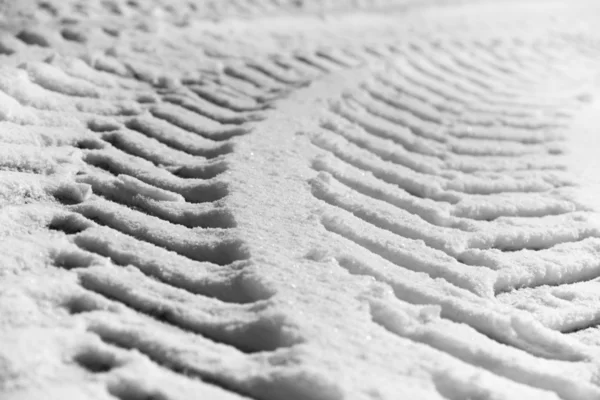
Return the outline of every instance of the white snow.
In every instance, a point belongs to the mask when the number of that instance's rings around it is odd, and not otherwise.
[[[592,1],[501,2],[384,0],[361,5],[354,1],[132,1],[46,2],[19,14],[0,7],[5,25],[0,42],[0,398],[5,399],[316,399],[537,399],[592,400],[600,398],[598,374],[600,245],[598,140],[600,40],[596,31],[600,10]]]

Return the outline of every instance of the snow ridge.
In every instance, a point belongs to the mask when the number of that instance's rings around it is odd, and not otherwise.
[[[559,373],[575,365],[558,367],[557,360],[575,361],[578,356],[557,349],[577,348],[572,337],[591,338],[597,328],[585,335],[561,335],[596,325],[599,318],[592,305],[598,297],[590,294],[599,272],[595,246],[599,235],[597,215],[569,199],[568,188],[576,183],[561,163],[561,144],[568,119],[577,109],[577,101],[560,94],[551,96],[539,91],[549,76],[532,74],[530,67],[552,62],[556,43],[527,49],[526,57],[495,53],[496,47],[483,44],[418,42],[402,47],[390,46],[391,62],[387,68],[334,101],[311,141],[321,152],[311,165],[319,174],[310,180],[312,195],[323,202],[321,224],[331,234],[346,241],[348,249],[335,257],[338,264],[354,275],[366,275],[391,285],[398,300],[387,302],[374,300],[370,305],[373,321],[396,335],[425,344],[514,381],[555,392],[563,399],[596,398],[599,390],[593,385],[580,385]],[[544,370],[541,376],[530,376],[532,370]],[[550,304],[547,293],[560,297]],[[539,333],[535,346],[530,340]],[[548,285],[558,287],[549,293]],[[533,362],[529,368],[520,362]]]
[[[0,398],[190,399],[194,398],[278,400],[527,398],[580,400],[600,398],[598,379],[598,291],[600,236],[596,213],[577,202],[572,194],[579,184],[565,164],[571,122],[586,104],[598,64],[598,44],[577,33],[589,16],[587,11],[529,5],[478,5],[394,8],[389,1],[378,2],[385,12],[324,15],[325,10],[346,9],[348,2],[323,3],[319,16],[281,16],[291,10],[314,10],[317,2],[233,1],[151,8],[139,2],[43,2],[36,24],[0,34],[0,144],[0,318]]]

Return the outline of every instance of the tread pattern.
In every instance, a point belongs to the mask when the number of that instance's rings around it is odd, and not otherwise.
[[[518,62],[520,71],[528,71],[527,59],[491,56],[493,44],[478,43],[477,47],[420,43],[390,50],[397,54],[392,66],[332,102],[330,111],[311,140],[321,153],[311,164],[318,175],[310,181],[313,196],[324,203],[321,223],[328,233],[345,241],[348,249],[335,256],[338,264],[354,275],[366,275],[391,285],[399,301],[394,306],[378,301],[370,305],[373,321],[400,337],[428,345],[514,381],[555,392],[562,398],[587,398],[595,395],[596,388],[574,389],[574,382],[554,375],[532,377],[533,365],[545,359],[575,361],[579,356],[565,354],[573,338],[594,346],[597,320],[595,288],[598,272],[595,244],[598,239],[597,215],[568,198],[568,188],[574,184],[561,164],[562,133],[578,102],[538,95],[534,85],[542,85],[550,77],[542,75],[524,80],[507,66]],[[513,310],[534,316],[532,321],[510,322],[503,316],[516,314]],[[530,55],[558,64],[537,46]],[[567,335],[541,334],[532,322]],[[523,360],[513,364],[514,356]]]
[[[430,8],[407,1],[380,1],[377,16],[344,14],[355,2],[236,1],[159,3],[154,10],[137,1],[39,3],[34,21],[4,29],[0,42],[0,162],[0,258],[0,338],[6,334],[6,374],[0,370],[0,394],[39,398],[38,388],[51,398],[92,398],[131,400],[141,398],[289,399],[404,398],[443,399],[490,398],[597,399],[600,395],[597,373],[600,228],[597,214],[573,198],[579,184],[565,162],[571,124],[590,100],[586,94],[597,75],[598,44],[569,25],[582,11],[565,11],[566,24],[559,22],[556,10],[509,8],[509,12],[474,4]],[[532,31],[510,27],[531,20]],[[35,363],[53,372],[41,377]]]

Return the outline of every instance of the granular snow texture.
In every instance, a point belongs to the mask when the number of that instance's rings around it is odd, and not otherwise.
[[[1,4],[0,63],[0,394],[1,400],[57,399],[255,399],[259,400],[424,399],[537,399],[600,400],[600,135],[600,88],[600,6],[591,1],[292,1],[282,0],[188,1],[54,1]]]

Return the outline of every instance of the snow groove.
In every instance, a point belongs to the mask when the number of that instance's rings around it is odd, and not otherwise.
[[[378,229],[371,240],[361,234],[368,226],[343,223],[336,217],[324,217],[324,227],[382,255],[383,248],[375,244],[391,232],[398,236],[394,241],[404,238],[450,255],[461,265],[469,265],[496,271],[491,288],[479,289],[452,276],[461,269],[456,266],[439,268],[430,263],[422,264],[383,254],[384,258],[395,260],[419,271],[424,271],[482,295],[504,292],[514,288],[562,284],[597,276],[593,266],[576,269],[564,265],[557,276],[537,261],[546,250],[600,235],[595,214],[586,214],[562,192],[574,183],[560,166],[560,160],[555,162],[560,135],[555,131],[536,131],[541,128],[527,123],[535,117],[524,111],[506,123],[505,104],[511,99],[522,100],[533,96],[519,88],[504,92],[495,90],[497,74],[489,72],[487,64],[468,63],[460,57],[460,51],[449,51],[440,45],[430,47],[420,43],[395,52],[401,55],[385,78],[378,74],[374,81],[363,84],[360,91],[347,92],[342,99],[332,102],[333,115],[322,121],[323,131],[312,136],[312,143],[325,152],[313,162],[313,168],[322,172],[312,182],[313,195],[331,205],[342,209]],[[469,123],[468,134],[456,134],[456,126],[464,126],[464,111],[436,108],[429,93],[462,103],[459,109],[469,108],[473,104],[496,104],[484,113],[504,126],[500,129],[483,125],[475,132]],[[406,64],[419,76],[408,90],[390,77],[406,75]],[[499,263],[502,257],[532,252],[526,267],[514,268],[508,260]],[[530,262],[536,262],[540,272],[533,277]],[[536,97],[526,104],[542,107]],[[490,169],[490,159],[500,163]],[[514,124],[514,118],[522,119],[524,123]],[[562,115],[555,105],[554,115]],[[456,168],[470,163],[470,168]],[[385,241],[387,249],[392,236]],[[476,282],[487,280],[477,277]]]
[[[194,83],[170,89],[145,88],[130,78],[121,79],[109,73],[78,65],[72,70],[48,63],[23,66],[26,70],[5,68],[0,90],[27,110],[21,117],[13,112],[4,114],[2,168],[12,174],[54,175],[75,161],[75,184],[48,185],[46,190],[69,209],[70,214],[55,216],[48,225],[49,230],[64,234],[77,247],[53,253],[53,265],[74,272],[82,289],[105,302],[126,306],[127,316],[120,324],[113,325],[114,314],[80,302],[69,305],[71,312],[90,320],[89,330],[99,336],[104,347],[118,351],[136,349],[153,362],[161,379],[182,379],[191,373],[212,388],[218,387],[232,398],[273,398],[268,385],[236,378],[230,366],[219,372],[206,368],[205,359],[182,361],[164,351],[174,345],[158,336],[148,339],[143,336],[159,328],[184,339],[181,345],[193,348],[211,348],[214,354],[232,354],[241,359],[256,353],[269,353],[292,345],[298,340],[284,331],[285,317],[277,317],[269,303],[270,294],[258,287],[246,270],[252,265],[243,241],[237,236],[235,216],[227,207],[228,183],[223,177],[228,168],[228,158],[235,150],[237,137],[248,134],[252,124],[261,120],[275,92],[301,84],[305,80],[295,71],[282,71],[270,63],[263,63],[261,68],[233,66],[225,69],[226,77],[217,92]],[[92,352],[78,354],[74,361],[92,374],[104,374],[119,369],[106,352]],[[121,387],[108,387],[109,392],[118,398],[128,399],[147,394],[132,381]],[[70,127],[63,128],[65,111],[78,115]],[[21,86],[18,90],[8,80],[14,77]],[[142,327],[131,325],[138,318]],[[146,80],[137,73],[133,76],[142,81]],[[42,127],[50,122],[57,127]],[[258,363],[247,358],[244,363]]]
[[[231,187],[227,177],[231,158],[235,155],[238,142],[266,118],[275,101],[320,76],[361,63],[330,48],[293,54],[288,64],[273,57],[223,64],[199,79],[187,78],[175,83],[139,63],[101,56],[91,62],[58,56],[4,70],[0,76],[0,89],[10,103],[4,114],[2,140],[8,144],[0,158],[4,169],[36,176],[55,176],[65,163],[74,182],[45,188],[67,212],[54,215],[45,226],[52,232],[68,240],[68,246],[51,251],[52,266],[76,274],[78,287],[86,295],[69,300],[64,307],[72,316],[85,319],[88,331],[99,341],[99,349],[77,352],[72,361],[92,375],[117,374],[133,350],[155,373],[158,381],[176,387],[189,377],[202,384],[194,392],[241,398],[273,399],[313,390],[297,386],[294,374],[277,378],[274,383],[264,379],[265,359],[301,342],[301,336],[288,328],[293,325],[270,300],[273,294],[253,274],[254,263],[244,241],[240,238],[235,213],[227,206]],[[161,390],[140,387],[137,379],[119,379],[106,388],[111,395],[124,399],[155,395]],[[209,368],[210,360],[231,357],[239,359],[239,366],[224,363],[220,369]],[[195,355],[187,360],[176,355],[192,350]],[[242,377],[241,370],[254,371],[255,377]],[[74,40],[77,36],[63,31],[63,39]]]
[[[88,267],[77,272],[83,288],[150,318],[145,323],[147,329],[134,328],[113,326],[104,322],[92,323],[90,327],[105,343],[127,349],[137,349],[158,365],[179,374],[192,374],[211,385],[216,385],[228,392],[256,398],[269,398],[269,388],[254,387],[232,377],[230,373],[209,371],[200,360],[183,363],[155,347],[173,348],[173,344],[153,338],[150,342],[139,336],[163,323],[187,335],[183,345],[196,348],[198,335],[213,343],[238,351],[242,355],[271,352],[294,344],[295,339],[286,337],[282,323],[273,323],[267,295],[254,289],[246,273],[249,255],[242,241],[237,238],[235,216],[226,206],[229,184],[220,177],[228,168],[228,155],[234,153],[236,136],[248,134],[252,124],[261,121],[274,93],[296,83],[282,82],[274,67],[268,64],[270,68],[255,69],[238,65],[224,68],[222,77],[217,77],[218,93],[195,82],[158,92],[163,102],[150,104],[148,112],[124,119],[119,129],[99,131],[99,136],[108,145],[85,151],[84,160],[91,168],[88,174],[77,176],[78,182],[90,185],[95,197],[70,208],[93,223],[93,227],[74,234],[72,241],[85,252],[111,258],[111,266]]]
[[[599,399],[598,360],[600,219],[576,200],[581,186],[568,167],[573,120],[592,98],[592,83],[597,81],[598,41],[584,39],[588,16],[576,7],[461,2],[460,6],[397,0],[370,2],[255,1],[147,2],[119,1],[41,2],[32,21],[16,21],[0,40],[0,158],[0,326],[4,343],[0,393],[22,398],[39,397],[38,389],[53,398],[184,399],[190,398],[279,400],[528,398],[578,400]]]
[[[321,226],[344,250],[332,251],[336,264],[354,275],[366,275],[391,286],[396,298],[390,301],[373,300],[369,303],[372,321],[394,335],[422,344],[511,380],[553,392],[563,399],[593,399],[600,393],[595,383],[577,384],[577,356],[550,350],[548,346],[573,346],[577,338],[584,345],[598,345],[594,337],[600,317],[595,307],[598,276],[597,245],[600,235],[598,216],[569,199],[569,188],[576,184],[562,162],[563,133],[576,110],[577,102],[565,94],[568,85],[545,94],[543,86],[550,72],[537,70],[537,66],[556,61],[550,54],[532,51],[532,59],[495,53],[484,44],[415,42],[405,46],[390,46],[393,53],[385,73],[377,72],[357,88],[330,102],[330,109],[310,138],[319,155],[311,162],[317,175],[309,181],[312,194],[321,204]],[[538,347],[524,337],[534,333]],[[543,370],[544,376],[531,376],[533,371]],[[569,81],[563,70],[559,82]]]

